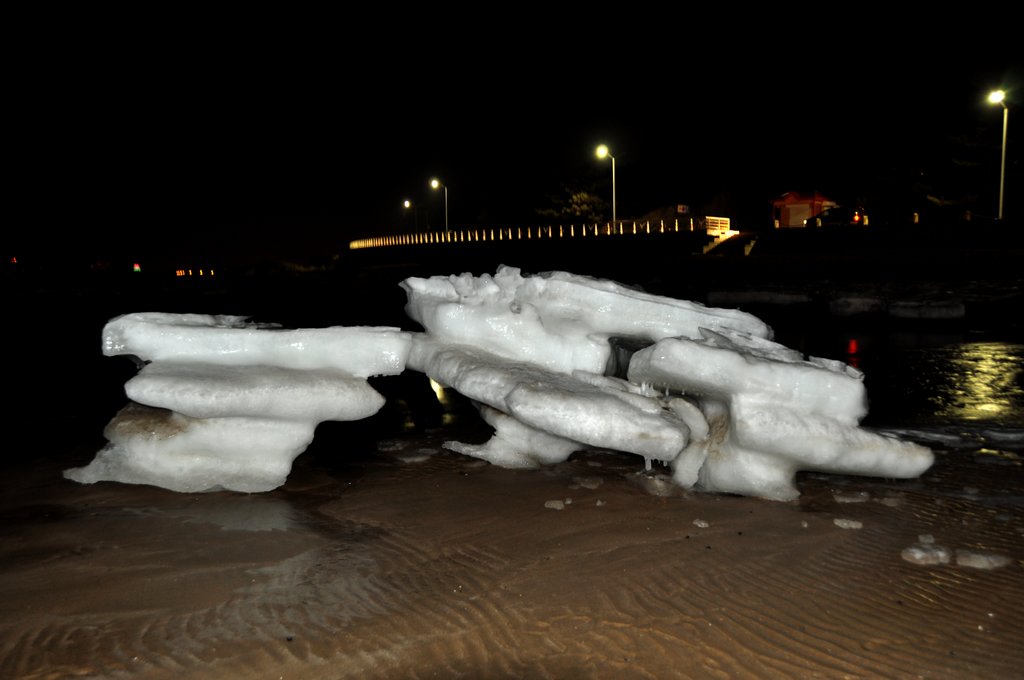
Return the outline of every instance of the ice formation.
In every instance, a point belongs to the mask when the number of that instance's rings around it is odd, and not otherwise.
[[[105,432],[110,443],[89,466],[64,473],[79,482],[106,480],[155,484],[183,492],[222,488],[256,492],[280,486],[322,420],[353,420],[374,414],[384,402],[364,379],[414,369],[470,398],[496,432],[483,444],[445,442],[447,448],[506,467],[530,467],[561,462],[577,450],[592,447],[624,451],[671,466],[673,482],[684,487],[786,500],[796,498],[795,473],[808,470],[902,478],[919,476],[934,461],[930,449],[858,427],[867,405],[862,373],[838,361],[809,357],[772,341],[772,328],[750,314],[647,294],[613,282],[560,272],[527,277],[513,267],[501,267],[495,274],[406,278],[407,313],[425,332],[368,327],[285,330],[256,326],[241,317],[134,313],[112,320],[104,329],[104,354],[131,354],[149,363],[125,386],[132,403],[116,416]]]
[[[503,267],[493,276],[456,276],[406,279],[407,313],[427,331],[414,336],[408,366],[484,405],[483,415],[496,430],[492,440],[482,445],[448,442],[448,448],[508,467],[563,461],[578,447],[590,446],[626,451],[671,464],[674,482],[684,487],[786,500],[797,498],[796,471],[812,470],[901,478],[917,477],[934,462],[930,449],[858,427],[868,405],[861,372],[839,361],[810,357],[772,341],[772,329],[752,315],[641,293],[614,283],[560,272],[524,278],[518,269]],[[621,345],[648,345],[628,358],[627,381],[606,375],[616,369],[612,338]]]
[[[104,431],[109,443],[88,466],[66,471],[64,476],[84,484],[106,480],[159,486],[184,493],[220,489],[253,492],[272,490],[284,483],[295,458],[311,443],[317,423],[327,420],[347,421],[369,417],[382,407],[385,399],[366,382],[368,376],[397,374],[403,370],[410,347],[410,334],[393,328],[366,327],[282,330],[250,323],[243,317],[146,313],[121,316],[110,321],[103,331],[103,350],[106,355],[132,355],[148,363],[124,386],[132,402],[117,414]]]

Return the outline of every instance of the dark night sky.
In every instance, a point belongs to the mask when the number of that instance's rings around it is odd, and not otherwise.
[[[983,99],[993,86],[1004,86],[1021,103],[1021,67],[1007,57],[1012,50],[975,45],[949,34],[926,43],[907,42],[898,29],[848,49],[830,43],[850,41],[825,30],[819,39],[792,39],[784,49],[770,41],[735,38],[724,50],[685,33],[608,44],[555,30],[511,40],[482,35],[443,43],[414,37],[419,27],[407,23],[402,30],[318,35],[255,33],[224,43],[188,34],[95,40],[45,56],[17,74],[10,105],[16,112],[13,196],[21,219],[13,237],[17,245],[49,243],[53,229],[68,229],[67,247],[93,249],[131,241],[150,248],[173,242],[202,249],[256,234],[249,247],[330,248],[354,238],[413,226],[400,201],[407,197],[421,205],[420,222],[441,226],[441,202],[426,184],[434,174],[448,182],[451,225],[536,223],[535,209],[567,182],[593,183],[610,194],[610,167],[592,157],[596,143],[607,142],[617,157],[619,216],[628,218],[683,201],[699,208],[723,197],[739,220],[769,219],[769,200],[787,190],[819,190],[845,201],[865,194],[885,174],[925,165],[957,138],[983,148],[987,167],[974,170],[996,191],[1001,115]],[[636,24],[652,32],[660,19]]]

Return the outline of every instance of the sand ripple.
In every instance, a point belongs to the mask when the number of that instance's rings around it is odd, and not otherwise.
[[[55,488],[46,504],[10,500],[0,559],[0,677],[291,678],[544,678],[1011,677],[1023,666],[1024,582],[1020,562],[1021,509],[981,490],[964,495],[949,462],[928,479],[902,483],[811,475],[801,479],[803,495],[796,504],[692,493],[667,497],[650,493],[632,479],[637,470],[630,459],[599,453],[579,454],[563,465],[540,471],[501,470],[439,449],[419,462],[377,460],[353,479],[295,485],[267,495],[216,494],[198,497],[116,485]],[[907,563],[900,554],[925,534],[951,550],[1005,555],[1014,562],[996,570]],[[572,500],[558,513],[544,507],[551,498]],[[836,518],[861,523],[857,531],[841,529]],[[841,502],[852,494],[865,502]]]

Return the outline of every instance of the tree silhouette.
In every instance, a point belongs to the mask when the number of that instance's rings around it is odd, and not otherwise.
[[[537,216],[553,219],[585,223],[597,223],[607,218],[608,212],[608,204],[589,189],[577,186],[563,185],[561,194],[550,196],[551,206],[536,209]]]

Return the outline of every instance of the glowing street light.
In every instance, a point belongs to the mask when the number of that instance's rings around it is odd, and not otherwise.
[[[1000,104],[1003,108],[1003,123],[1000,178],[999,200],[998,213],[998,219],[1002,222],[1003,216],[1004,190],[1006,159],[1007,132],[1008,124],[1008,107],[1005,101],[1005,92],[1002,90],[994,90],[988,96],[988,102],[992,104]]]
[[[448,195],[447,186],[441,182],[436,177],[429,182],[432,189],[442,188],[444,193],[444,213],[445,217],[444,222],[446,231],[448,231]]]
[[[415,207],[411,200],[407,199],[403,201],[403,207],[408,210],[409,209],[413,209],[414,213],[414,219],[415,231],[419,232],[418,231],[418,211]]]
[[[612,180],[612,226],[616,225],[616,184],[615,161],[615,157],[610,153],[609,149],[606,145],[602,144],[597,147],[596,152],[597,158],[602,159],[609,157],[611,158]]]

